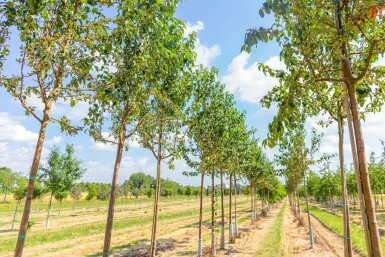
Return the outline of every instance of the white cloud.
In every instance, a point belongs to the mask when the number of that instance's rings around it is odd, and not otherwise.
[[[5,166],[10,168],[13,170],[21,172],[26,175],[29,171],[35,150],[38,136],[38,134],[29,130],[20,123],[23,117],[13,116],[7,112],[0,112],[0,160],[1,166]],[[62,136],[55,136],[51,139],[47,138],[45,141],[41,156],[42,163],[49,153],[49,147],[62,142]]]
[[[4,141],[27,142],[36,142],[38,135],[38,134],[28,130],[23,126],[21,125],[19,121],[14,118],[8,113],[4,112],[0,112],[0,141]]]
[[[247,102],[254,103],[258,103],[262,97],[268,93],[278,82],[278,80],[266,75],[258,69],[258,63],[254,63],[250,65],[248,65],[250,54],[243,52],[234,58],[228,67],[227,72],[221,79],[226,85],[228,90],[232,93],[239,95],[240,100]],[[269,66],[274,69],[285,69],[284,64],[280,61],[278,56],[274,56],[269,59],[265,64]]]
[[[195,44],[195,51],[197,54],[197,58],[196,60],[197,64],[201,64],[205,66],[210,66],[211,63],[215,58],[221,54],[221,50],[219,45],[216,44],[212,46],[208,46],[204,44],[203,45],[198,37],[197,38]],[[185,35],[186,36],[194,32],[198,33],[200,31],[204,30],[204,23],[201,21],[196,22],[198,23],[192,24],[188,23],[186,24]]]
[[[381,154],[382,150],[380,139],[385,140],[385,129],[381,129],[385,127],[385,109],[378,113],[373,113],[367,114],[365,121],[361,121],[364,135],[365,147],[368,161],[370,154],[371,150],[375,152],[378,157]],[[322,140],[321,145],[320,153],[338,154],[338,131],[336,122],[334,122],[328,127],[324,128],[319,126],[315,121],[324,120],[325,116],[320,116],[312,118],[307,121],[307,127],[310,131],[311,128],[315,128],[319,132],[323,132],[324,136]],[[344,143],[345,163],[347,164],[352,162],[351,146],[349,139],[349,132],[346,124],[344,130]],[[337,158],[332,159],[332,168],[338,167],[339,163],[337,154]]]

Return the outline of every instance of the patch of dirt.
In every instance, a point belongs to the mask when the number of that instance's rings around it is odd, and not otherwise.
[[[283,245],[284,257],[344,257],[344,243],[342,238],[327,228],[317,219],[313,216],[311,216],[311,220],[314,238],[314,248],[310,250],[310,240],[307,213],[303,212],[300,214],[303,216],[304,226],[299,226],[298,220],[291,211],[290,207],[288,207],[285,212],[284,225]],[[355,252],[354,257],[360,257]]]

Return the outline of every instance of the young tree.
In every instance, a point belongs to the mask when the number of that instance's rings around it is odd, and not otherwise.
[[[104,200],[108,199],[110,188],[111,187],[107,184],[106,184],[103,183],[98,185],[98,192],[96,196],[96,197],[98,201],[98,213],[100,209],[100,201],[104,201]]]
[[[17,212],[21,201],[25,198],[27,190],[28,184],[28,180],[27,178],[23,176],[19,176],[16,181],[16,185],[13,191],[14,199],[17,200],[17,204],[15,210],[12,222],[11,229],[12,230],[14,229],[14,225]],[[44,189],[40,180],[38,178],[36,181],[33,194],[33,199],[35,199],[41,197],[44,193]]]
[[[370,95],[374,96],[368,106],[370,110],[378,111],[383,103],[383,86],[383,79],[384,71],[382,67],[377,67],[373,65],[378,59],[378,55],[385,53],[384,43],[385,39],[384,24],[380,16],[377,20],[376,9],[382,3],[370,1],[350,1],[346,0],[307,2],[276,1],[268,0],[260,11],[261,17],[266,13],[274,12],[275,22],[271,28],[261,28],[249,30],[245,38],[244,50],[250,51],[253,45],[275,39],[282,46],[281,56],[288,68],[305,71],[292,78],[292,82],[301,80],[305,84],[315,86],[317,91],[328,90],[333,86],[332,81],[342,84],[347,97],[346,109],[352,146],[353,158],[356,168],[359,173],[357,177],[358,191],[362,188],[363,199],[362,212],[363,220],[368,220],[364,227],[367,232],[366,239],[369,256],[382,256],[378,230],[367,166],[364,139],[361,124],[361,114],[358,106],[365,104],[365,99]],[[283,122],[287,126],[288,120],[282,121],[275,120],[274,129],[281,128],[277,132],[282,135]]]
[[[0,186],[4,194],[3,203],[5,203],[7,194],[9,192],[13,189],[19,176],[20,175],[16,172],[13,172],[10,168],[4,167],[0,167]]]
[[[53,147],[48,157],[47,164],[41,166],[40,170],[42,171],[40,178],[44,183],[46,189],[50,194],[50,199],[48,208],[48,212],[46,222],[46,228],[49,228],[49,219],[51,210],[52,202],[52,197],[60,201],[60,206],[63,199],[67,197],[71,188],[74,186],[76,180],[80,179],[84,173],[85,169],[82,163],[78,158],[74,156],[74,149],[73,145],[66,144],[65,153],[61,153],[59,147]],[[59,218],[61,207],[59,207]]]
[[[98,61],[94,54],[95,43],[103,32],[104,26],[108,26],[100,12],[101,8],[97,2],[76,1],[72,4],[66,4],[62,1],[51,0],[42,2],[22,1],[13,0],[1,5],[2,26],[0,40],[1,62],[3,66],[14,61],[10,58],[5,58],[3,54],[9,54],[10,49],[4,46],[21,41],[20,47],[15,49],[20,52],[11,53],[10,56],[16,56],[17,67],[14,74],[7,74],[1,73],[0,83],[8,91],[12,98],[16,99],[25,110],[26,115],[32,116],[40,126],[39,133],[30,172],[27,194],[14,257],[20,257],[23,251],[33,194],[33,189],[39,166],[40,157],[49,122],[58,122],[62,130],[72,134],[77,132],[78,128],[71,125],[70,121],[66,116],[52,117],[52,111],[57,103],[67,104],[73,106],[79,101],[86,97],[83,90],[89,82],[93,81],[92,72]],[[17,31],[4,38],[4,35],[11,26]],[[35,99],[39,101],[31,101]]]

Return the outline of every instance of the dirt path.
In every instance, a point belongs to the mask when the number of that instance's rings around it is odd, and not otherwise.
[[[315,241],[313,249],[310,249],[309,233],[308,230],[307,213],[302,213],[303,217],[304,217],[305,227],[299,226],[297,220],[289,207],[285,210],[284,226],[284,238],[287,239],[283,241],[284,257],[291,257],[293,256],[298,257],[344,257],[344,245],[343,239],[338,236],[327,228],[322,225],[319,220],[312,216],[311,219]],[[354,254],[355,257],[359,257],[361,255]]]
[[[257,249],[262,238],[266,236],[269,230],[273,225],[279,209],[279,208],[272,210],[268,217],[261,220],[256,224],[252,225],[249,219],[250,212],[240,212],[238,218],[247,217],[247,220],[239,224],[239,231],[240,237],[237,239],[235,244],[226,244],[226,250],[222,250],[217,249],[217,256],[235,256],[240,257],[253,256]],[[160,237],[158,241],[157,256],[161,257],[178,256],[197,256],[197,226],[190,227],[178,230]],[[117,253],[113,256],[126,257],[140,257],[148,256],[148,242],[146,241]],[[209,252],[210,246],[210,224],[206,223],[203,228],[203,236],[204,240],[203,244],[204,252],[204,256],[210,256]],[[220,238],[218,233],[217,238],[217,247],[219,247]],[[226,231],[226,239],[228,239],[228,231]]]

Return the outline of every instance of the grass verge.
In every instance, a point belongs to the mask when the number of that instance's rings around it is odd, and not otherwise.
[[[335,215],[316,208],[309,205],[310,212],[313,216],[317,218],[322,224],[337,234],[341,237],[344,237],[343,230],[343,218]],[[367,256],[366,247],[365,237],[363,228],[351,222],[351,236],[353,248],[358,252],[364,256]],[[381,237],[381,245],[384,253],[385,245],[385,239]],[[301,207],[304,209],[304,206]]]
[[[282,206],[278,214],[273,226],[270,230],[266,237],[264,239],[261,245],[255,255],[256,257],[260,256],[267,257],[276,257],[281,256],[283,255],[282,248],[282,228],[284,216],[284,212],[286,207],[286,201]]]

